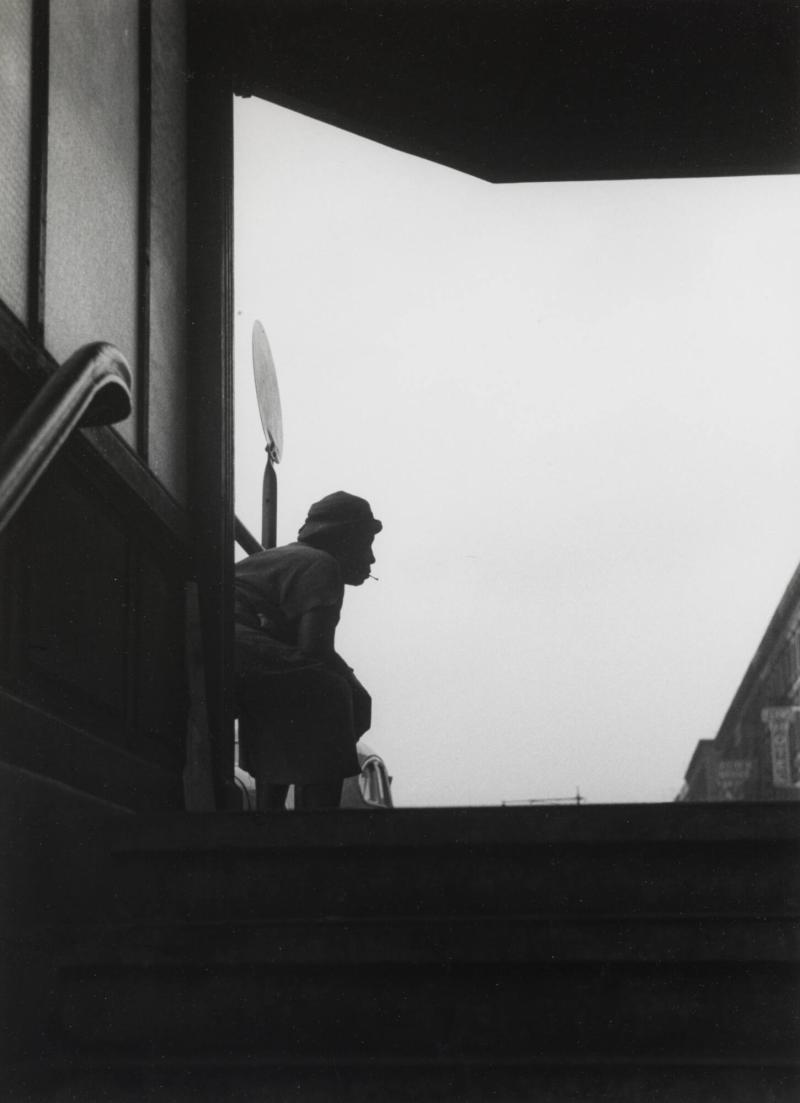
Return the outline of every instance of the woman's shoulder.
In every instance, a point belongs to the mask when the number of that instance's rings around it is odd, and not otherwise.
[[[260,554],[264,556],[265,560],[279,569],[283,568],[294,573],[303,573],[310,572],[316,575],[329,576],[335,579],[340,575],[340,569],[336,559],[327,552],[307,544],[299,542],[294,542]]]
[[[284,552],[289,556],[298,558],[310,562],[322,562],[335,561],[329,553],[313,546],[299,541],[296,541],[274,550]]]
[[[320,563],[327,565],[328,561],[336,563],[329,554],[311,546],[296,542],[272,548],[259,551],[240,560],[236,565],[237,572],[246,573],[255,569],[277,569],[284,565],[299,566]]]
[[[315,580],[319,583],[326,583],[337,590],[341,584],[341,570],[335,558],[327,552],[307,544],[295,542],[256,553],[240,561],[236,566],[237,578],[244,580],[251,578],[269,578],[282,579],[285,584],[304,580]]]

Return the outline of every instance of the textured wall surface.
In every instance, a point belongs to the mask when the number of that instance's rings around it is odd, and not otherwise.
[[[51,19],[45,334],[46,347],[59,362],[88,341],[105,340],[117,345],[132,365],[136,362],[138,186],[138,6],[135,0],[63,0],[52,5]],[[135,440],[135,417],[119,430],[128,441]]]
[[[150,336],[150,467],[178,501],[186,500],[187,369],[185,347],[186,249],[186,99],[185,76],[185,0],[161,0],[153,6],[151,233]]]
[[[0,298],[20,317],[24,317],[26,306],[27,266],[31,66],[31,4],[25,0],[4,0],[0,7],[0,166],[0,243]]]

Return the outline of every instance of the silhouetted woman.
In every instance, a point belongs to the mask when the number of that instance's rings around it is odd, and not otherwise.
[[[371,723],[371,698],[333,646],[346,585],[360,586],[370,574],[373,538],[382,528],[366,500],[339,490],[313,504],[295,543],[253,554],[236,565],[235,592],[237,704],[239,719],[240,765],[255,777],[258,810],[283,808],[290,783],[295,785],[295,808],[338,807],[343,779],[360,773],[355,744]]]

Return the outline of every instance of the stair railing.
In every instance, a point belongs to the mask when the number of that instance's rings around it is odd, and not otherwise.
[[[249,555],[265,550],[263,546],[254,535],[250,532],[239,518],[235,516],[235,542]]]
[[[114,424],[130,416],[132,378],[130,369],[123,355],[112,345],[101,342],[83,346],[58,367],[0,445],[0,533],[4,529],[76,427]]]

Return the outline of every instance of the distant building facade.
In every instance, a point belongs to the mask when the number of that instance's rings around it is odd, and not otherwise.
[[[749,800],[753,801],[800,800],[800,566],[795,573],[770,622],[715,738],[700,740],[688,766],[683,787],[677,799],[687,801]]]

